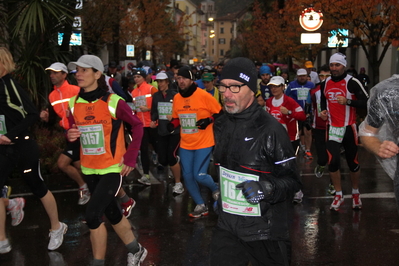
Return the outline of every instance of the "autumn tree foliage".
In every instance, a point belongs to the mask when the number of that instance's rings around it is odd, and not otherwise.
[[[85,42],[88,46],[89,52],[96,53],[105,45],[112,44],[118,49],[120,45],[132,44],[135,45],[135,55],[138,60],[144,60],[145,50],[151,50],[153,57],[163,57],[168,61],[174,52],[178,51],[183,41],[178,33],[178,27],[173,21],[169,6],[170,0],[133,0],[129,1],[123,0],[97,0],[85,2],[82,12]],[[114,55],[119,54],[115,50]]]
[[[372,83],[375,84],[379,82],[379,69],[389,47],[393,40],[399,39],[399,12],[397,0],[367,0],[369,1],[355,0],[348,1],[342,0],[332,1],[322,0],[323,11],[325,8],[325,16],[333,18],[329,28],[347,28],[350,32],[350,40],[353,46],[362,48],[365,53],[372,71],[370,73]]]
[[[312,58],[322,49],[327,48],[327,39],[331,30],[348,29],[351,47],[362,48],[369,62],[371,79],[375,85],[379,80],[379,68],[392,41],[399,39],[399,12],[397,0],[348,0],[320,0],[316,2],[311,0],[286,0],[283,7],[279,6],[277,0],[269,6],[265,5],[266,1],[256,0],[253,6],[253,20],[249,31],[243,33],[247,42],[247,46],[252,58],[258,58],[263,61],[283,61],[288,57],[292,57],[303,63],[308,57],[310,47]],[[298,20],[303,9],[311,6],[323,13],[323,26],[315,32],[322,33],[322,43],[318,45],[301,45],[300,40],[300,34],[306,32],[301,27]],[[346,49],[340,49],[343,53]]]
[[[179,34],[179,27],[178,23],[174,23],[171,10],[168,6],[171,1],[159,0],[132,0],[127,11],[125,16],[121,22],[121,35],[120,44],[134,44],[140,56],[141,53],[143,56],[146,50],[151,50],[153,57],[163,58],[163,61],[169,61],[173,54],[182,49],[184,41]]]
[[[124,0],[118,0],[106,1],[100,0],[102,1],[85,1],[80,14],[82,18],[82,22],[84,43],[89,53],[98,54],[99,50],[105,46],[103,45],[118,43],[119,41],[119,21],[126,15],[127,5]]]
[[[289,63],[290,58],[295,58],[300,61],[305,61],[309,54],[309,49],[312,49],[314,55],[316,50],[321,48],[314,45],[310,46],[301,44],[300,39],[301,33],[304,32],[299,23],[299,15],[301,12],[301,5],[295,8],[291,7],[288,13],[286,9],[279,9],[277,0],[269,5],[265,5],[266,2],[260,1],[255,1],[253,5],[253,19],[252,24],[247,30],[242,33],[245,38],[251,58],[264,62],[280,62]]]

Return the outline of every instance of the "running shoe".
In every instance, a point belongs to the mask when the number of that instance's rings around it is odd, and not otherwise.
[[[79,191],[79,196],[78,205],[85,205],[90,199],[91,194],[90,193],[89,189],[87,188],[84,189],[80,188]]]
[[[182,183],[176,183],[173,187],[173,193],[180,194],[182,194],[184,192],[184,188]]]
[[[295,193],[293,200],[293,203],[300,203],[302,202],[303,194],[303,193],[300,189],[299,191]]]
[[[344,197],[340,195],[335,195],[334,199],[330,207],[330,210],[333,210],[338,211],[340,206],[344,203]]]
[[[311,160],[313,159],[313,157],[310,151],[306,151],[304,157],[306,158],[304,159]]]
[[[50,250],[54,250],[60,247],[63,242],[64,235],[67,231],[68,227],[65,223],[60,222],[60,228],[57,230],[50,230],[50,231],[49,235],[50,239],[48,246],[49,251]]]
[[[9,198],[9,197],[11,193],[11,186],[5,186],[7,185],[3,186],[1,193],[1,197],[4,198]]]
[[[138,178],[138,182],[142,183],[142,184],[150,186],[151,184],[150,180],[149,175],[143,175],[139,180]]]
[[[121,205],[122,213],[127,219],[131,214],[132,209],[135,207],[136,203],[134,199],[132,198],[130,198],[128,202],[119,204]]]
[[[336,191],[334,186],[330,181],[330,185],[329,183],[327,191],[330,195],[335,195]]]
[[[198,218],[202,216],[207,216],[209,214],[208,209],[205,204],[197,204],[193,212],[188,214],[190,215],[189,216],[193,218]]]
[[[4,254],[10,252],[11,250],[11,244],[10,244],[8,239],[7,239],[3,241],[0,241],[0,254]]]
[[[321,178],[323,175],[325,168],[325,166],[323,166],[317,165],[314,170],[314,172],[317,178]]]
[[[356,210],[358,210],[362,209],[362,203],[360,198],[360,194],[358,193],[356,194],[352,194],[352,208]]]
[[[12,201],[16,204],[11,208],[6,210],[11,214],[12,219],[11,224],[12,226],[16,226],[20,224],[22,221],[24,217],[24,213],[23,209],[25,205],[25,199],[23,198],[15,198],[9,200]]]
[[[130,253],[128,253],[127,262],[127,266],[140,266],[140,265],[145,259],[148,253],[148,252],[145,248],[140,245],[142,244],[138,244],[139,246],[139,251],[134,254]]]

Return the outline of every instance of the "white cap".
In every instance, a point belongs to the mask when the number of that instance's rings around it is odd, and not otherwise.
[[[163,80],[168,79],[168,77],[166,73],[165,72],[161,72],[157,74],[155,80]]]
[[[299,76],[304,75],[308,75],[307,71],[305,70],[307,69],[301,68],[299,70],[298,68],[296,75]]]
[[[280,76],[273,76],[270,80],[270,82],[266,85],[273,85],[277,86],[284,85],[285,83],[284,78]]]
[[[92,68],[96,69],[102,73],[104,72],[104,67],[103,63],[99,57],[92,55],[82,55],[78,60],[77,62],[71,62],[68,64],[68,68],[72,70],[76,69],[76,65],[77,66],[85,68]]]
[[[347,65],[346,56],[344,54],[340,53],[337,53],[333,54],[330,58],[329,62],[330,64],[333,63],[338,63],[344,66],[345,68]]]
[[[67,68],[65,64],[59,62],[55,62],[45,69],[45,70],[49,70],[57,72],[62,72],[60,71],[67,73],[68,73],[68,72]]]

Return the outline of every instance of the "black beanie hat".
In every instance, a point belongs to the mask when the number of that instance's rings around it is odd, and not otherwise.
[[[231,79],[239,81],[247,85],[253,92],[257,93],[257,77],[258,73],[254,63],[250,59],[242,57],[238,57],[228,61],[225,65],[222,71],[221,76],[221,80],[226,79]]]
[[[187,78],[191,80],[193,80],[194,76],[192,72],[189,67],[181,67],[178,71],[177,76],[181,76]]]

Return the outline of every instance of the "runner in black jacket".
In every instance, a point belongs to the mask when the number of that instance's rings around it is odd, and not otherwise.
[[[51,226],[50,233],[50,241],[48,247],[49,250],[54,250],[60,247],[63,241],[64,235],[68,228],[66,224],[59,221],[57,205],[53,195],[44,182],[40,172],[39,153],[39,148],[29,129],[39,118],[39,113],[29,98],[26,92],[11,78],[10,73],[14,70],[15,66],[11,53],[4,47],[0,47],[0,114],[1,126],[0,135],[0,187],[3,187],[5,180],[12,172],[16,166],[18,166],[22,176],[34,195],[40,199],[45,209],[50,221]],[[19,208],[23,208],[24,204]]]
[[[245,58],[236,58],[229,61],[223,70],[219,90],[222,93],[226,112],[216,120],[214,126],[215,142],[214,159],[219,171],[220,196],[218,200],[218,207],[219,218],[211,246],[211,265],[246,265],[250,260],[253,265],[289,265],[290,257],[290,246],[288,227],[288,211],[294,194],[301,186],[296,168],[296,162],[294,152],[286,131],[280,123],[258,105],[254,96],[256,89],[256,68],[250,60]]]
[[[181,168],[179,162],[178,152],[180,141],[180,128],[176,129],[171,133],[167,128],[167,126],[172,118],[172,111],[173,99],[177,92],[170,89],[170,81],[165,73],[161,72],[156,75],[156,80],[158,83],[158,92],[154,93],[151,110],[151,122],[150,126],[153,128],[158,127],[158,160],[160,164],[166,167],[169,166],[175,180],[175,184],[173,188],[173,193],[180,194],[184,193],[184,188],[181,182]]]

